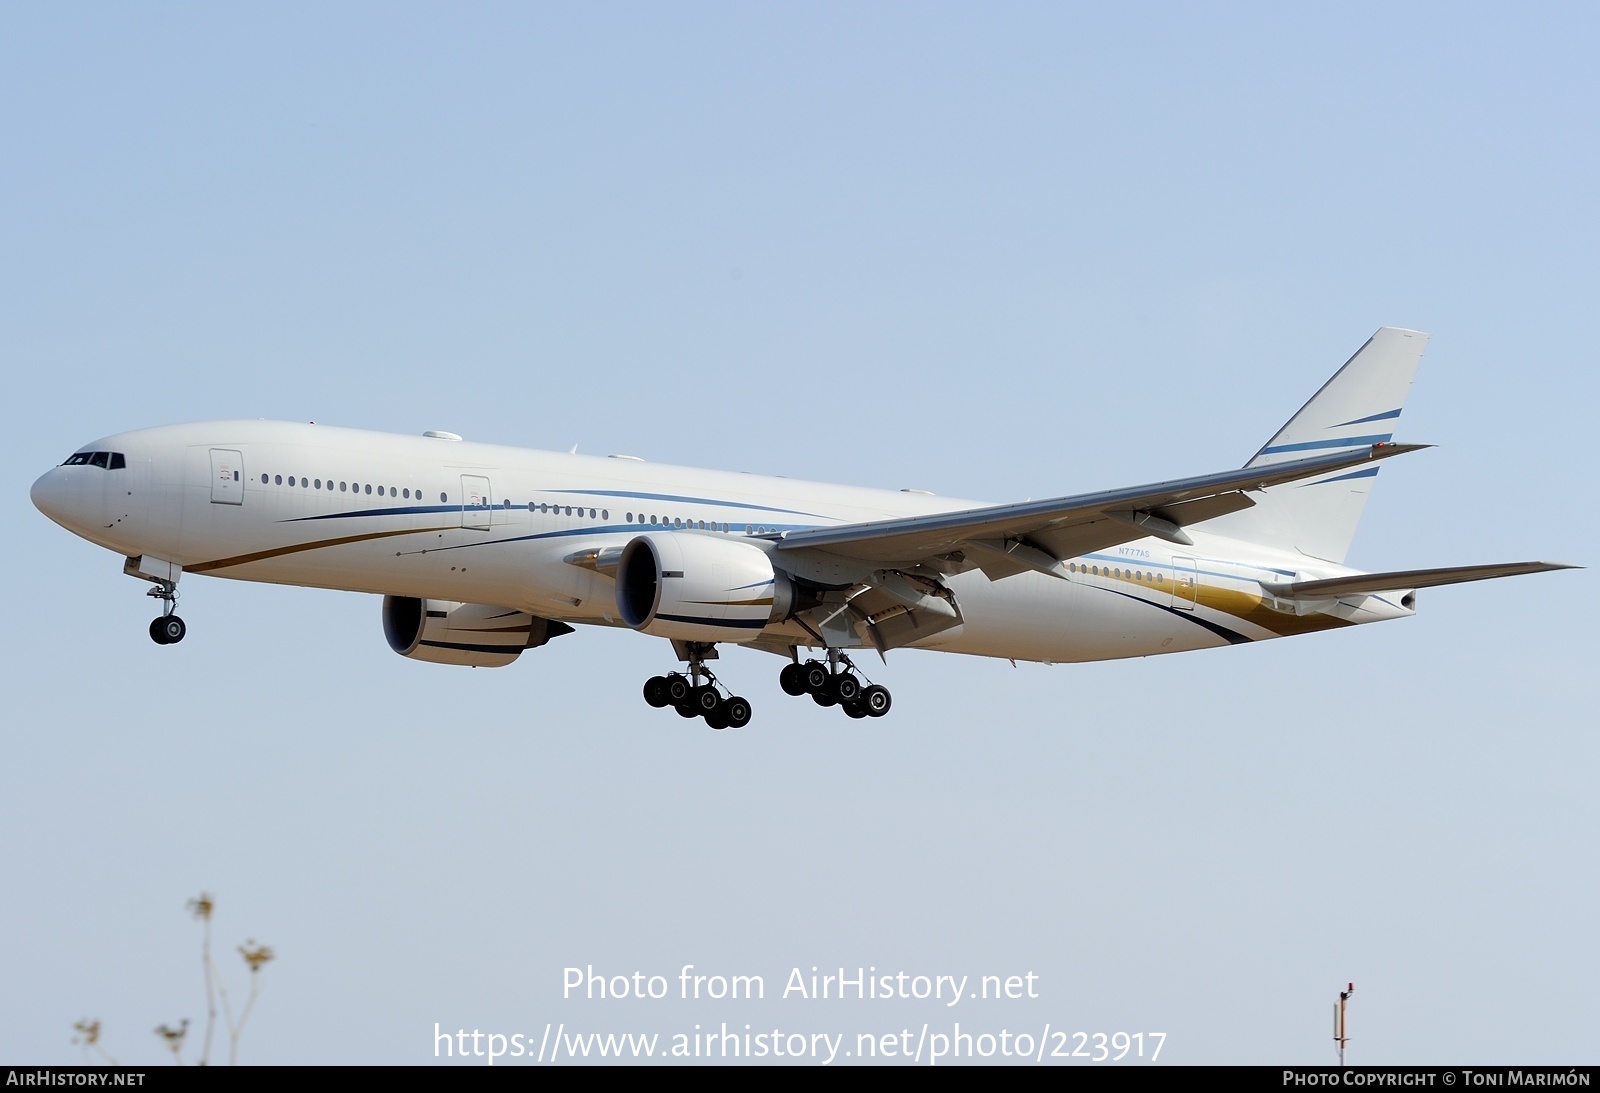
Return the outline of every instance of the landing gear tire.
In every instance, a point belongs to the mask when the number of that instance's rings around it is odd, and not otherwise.
[[[846,703],[842,703],[841,707],[846,714],[853,719],[858,719],[868,717],[868,712],[858,700]]]
[[[707,725],[714,730],[722,730],[730,727],[727,711],[723,706],[714,711],[704,715]]]
[[[882,717],[891,709],[892,701],[889,691],[880,685],[873,685],[866,688],[862,693],[857,703],[869,717]]]
[[[785,693],[791,696],[798,697],[807,693],[806,668],[798,663],[791,663],[783,668],[779,677],[780,686]]]
[[[663,677],[657,676],[649,679],[644,685],[643,692],[646,703],[655,708],[661,708],[671,704],[667,692],[667,680]]]
[[[818,691],[812,693],[812,697],[815,703],[820,706],[827,707],[833,706],[838,704],[838,699],[829,691]]]
[[[672,673],[664,678],[668,701],[673,704],[682,704],[688,699],[692,689],[690,681],[680,674]]]
[[[679,716],[687,719],[696,717],[701,715],[701,711],[690,703],[686,702],[674,704],[674,708]]]
[[[720,712],[729,728],[740,729],[750,722],[752,711],[751,704],[741,696],[733,696],[726,700],[722,705]]]
[[[714,713],[718,711],[723,703],[714,686],[708,685],[703,685],[694,689],[691,693],[689,704],[693,706],[697,712],[709,718]]]
[[[860,681],[854,676],[848,673],[842,673],[833,677],[831,688],[831,692],[840,704],[848,706],[856,701],[860,696],[862,689]]]
[[[149,629],[150,636],[157,644],[166,645],[175,644],[183,640],[186,633],[186,625],[182,619],[175,615],[166,615],[152,620]]]
[[[814,696],[823,692],[827,689],[832,678],[827,666],[819,662],[813,661],[802,666],[804,687],[809,692]]]

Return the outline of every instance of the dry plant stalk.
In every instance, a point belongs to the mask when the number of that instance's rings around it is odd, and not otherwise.
[[[204,1037],[196,1065],[209,1065],[219,997],[229,1033],[229,1065],[236,1065],[239,1040],[259,995],[259,974],[263,966],[276,958],[270,946],[258,945],[252,937],[237,949],[250,972],[250,991],[243,1009],[235,1020],[225,984],[213,960],[211,946],[211,923],[215,908],[215,900],[209,893],[203,892],[197,897],[187,901],[186,906],[191,916],[202,923],[202,962],[205,983],[207,1015]],[[74,1024],[75,1035],[73,1042],[82,1046],[87,1061],[93,1051],[111,1065],[121,1065],[100,1044],[102,1025],[98,1019],[85,1018]],[[165,1023],[156,1027],[155,1033],[172,1053],[174,1063],[182,1065],[182,1052],[190,1021],[184,1017],[175,1028]]]

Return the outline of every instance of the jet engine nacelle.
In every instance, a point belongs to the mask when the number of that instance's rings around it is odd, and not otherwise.
[[[494,606],[386,595],[383,602],[382,617],[385,637],[393,650],[408,658],[437,663],[491,667],[508,666],[523,650],[543,646],[550,638],[573,632],[570,626],[520,611]]]
[[[646,634],[685,641],[742,643],[756,639],[769,623],[787,618],[793,603],[793,586],[787,575],[776,572],[767,553],[752,544],[715,536],[681,533],[646,533],[631,540],[624,549],[617,568],[616,593],[619,614],[626,624]]]

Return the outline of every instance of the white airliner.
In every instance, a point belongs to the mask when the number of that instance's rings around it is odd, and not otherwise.
[[[1381,461],[1423,447],[1389,441],[1428,338],[1421,332],[1381,328],[1243,468],[1131,488],[1003,505],[661,465],[628,456],[593,457],[469,443],[442,431],[411,437],[292,423],[225,421],[141,429],[94,441],[37,480],[31,500],[56,523],[125,557],[123,572],[150,582],[164,609],[149,630],[159,644],[180,642],[187,628],[173,610],[182,573],[381,594],[383,631],[393,650],[415,660],[498,667],[583,623],[626,627],[669,640],[688,670],[650,679],[645,699],[723,729],[748,723],[750,702],[728,693],[706,666],[723,642],[784,655],[781,688],[860,717],[887,713],[890,692],[864,680],[848,651],[914,648],[1053,663],[1125,658],[1247,642],[1411,616],[1417,588],[1570,567],[1532,562],[1365,574],[1342,565]]]

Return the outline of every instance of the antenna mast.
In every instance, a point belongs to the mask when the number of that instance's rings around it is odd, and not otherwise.
[[[1349,1038],[1347,1032],[1347,1003],[1354,990],[1353,981],[1347,985],[1346,990],[1340,992],[1338,1001],[1334,1007],[1334,1039],[1338,1046],[1338,1063],[1341,1067],[1345,1065],[1345,1050]]]

